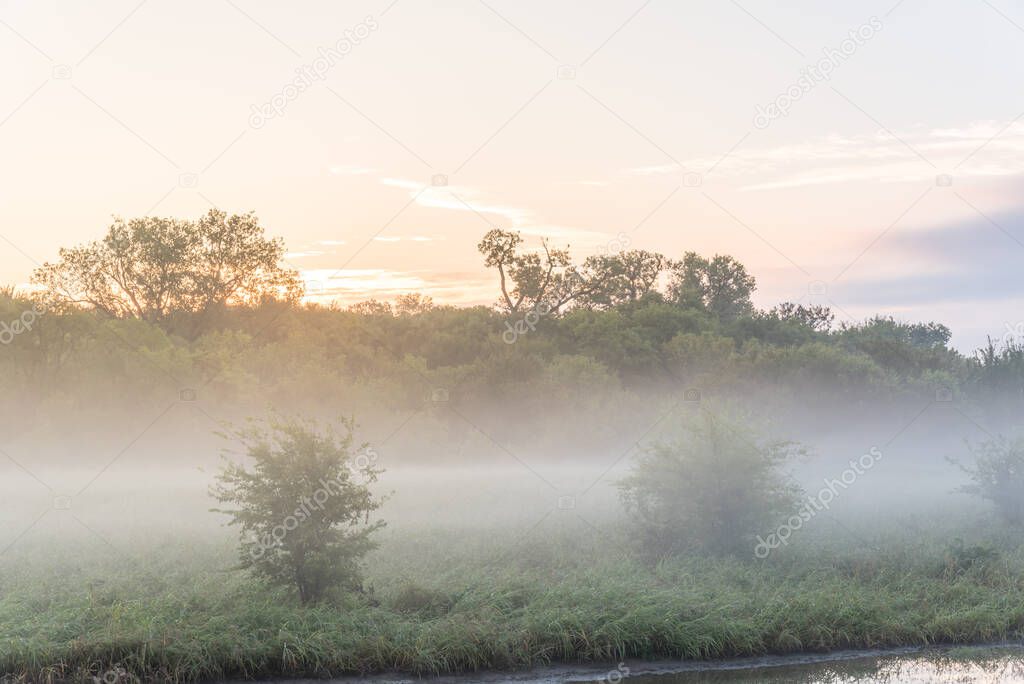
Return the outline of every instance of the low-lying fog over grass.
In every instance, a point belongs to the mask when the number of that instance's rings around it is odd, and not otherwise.
[[[593,684],[793,681],[811,684],[1024,680],[1024,210],[1024,128],[1020,82],[1024,5],[1006,0],[783,1],[247,0],[0,1],[0,451],[0,684],[383,682]]]
[[[195,219],[150,216],[114,220],[107,231],[36,266],[29,285],[0,289],[0,674],[4,684],[41,681],[182,682],[399,674],[405,676],[505,673],[561,663],[606,667],[610,684],[628,675],[628,662],[714,660],[901,647],[990,645],[1024,637],[1024,438],[1018,426],[1024,403],[1024,341],[1011,330],[969,352],[952,347],[953,331],[943,322],[885,315],[840,319],[820,287],[798,300],[755,306],[756,277],[737,258],[723,254],[663,253],[616,244],[583,258],[544,237],[492,226],[476,242],[477,256],[494,279],[494,304],[473,306],[444,305],[417,291],[347,306],[310,296],[281,239],[267,234],[257,215],[211,210]]]
[[[1024,626],[1024,552],[1016,523],[976,490],[977,446],[1013,428],[980,401],[950,398],[946,387],[915,394],[879,389],[872,400],[844,399],[823,379],[788,394],[787,404],[762,404],[764,392],[718,398],[707,375],[699,394],[656,378],[598,390],[567,383],[563,406],[529,416],[530,402],[464,402],[453,388],[438,396],[433,382],[391,396],[396,410],[367,409],[369,428],[355,423],[344,478],[369,465],[381,472],[367,489],[383,502],[353,526],[387,522],[356,560],[357,574],[311,598],[298,595],[291,575],[263,576],[241,558],[295,558],[294,538],[330,498],[342,495],[316,478],[293,500],[248,502],[272,508],[268,533],[253,549],[212,495],[228,463],[252,471],[255,456],[235,407],[200,391],[174,392],[163,407],[169,384],[146,363],[116,371],[152,373],[153,385],[133,394],[88,401],[99,386],[68,385],[73,393],[58,398],[39,393],[25,420],[10,423],[2,471],[0,665],[14,681],[102,679],[116,681],[322,676],[397,671],[420,675],[524,668],[547,664],[676,658],[702,659],[904,645],[982,643],[1014,638]],[[617,438],[582,449],[550,447],[588,421],[586,410],[626,391],[636,401],[604,416]],[[323,418],[328,400],[343,403],[344,385],[321,388],[311,432],[346,424]],[[278,463],[305,468],[284,443],[269,441]],[[282,420],[280,404],[257,415],[256,426]],[[1006,458],[997,486],[1020,487]],[[542,382],[543,375],[511,375],[511,383]],[[167,344],[186,352],[196,343],[169,337]],[[239,396],[247,408],[275,397]]]

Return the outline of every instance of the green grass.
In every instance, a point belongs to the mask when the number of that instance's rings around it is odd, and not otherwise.
[[[632,554],[622,532],[583,535],[580,530],[549,531],[514,544],[514,535],[452,529],[388,534],[381,549],[367,561],[367,595],[337,596],[317,607],[303,609],[288,592],[258,585],[231,567],[235,557],[229,538],[193,540],[180,536],[134,544],[126,555],[97,543],[86,549],[80,540],[20,545],[0,559],[0,672],[33,681],[81,680],[113,669],[146,680],[190,681],[281,676],[322,676],[389,671],[430,674],[521,668],[554,662],[616,661],[623,658],[694,659],[919,644],[974,644],[1024,635],[1024,548],[1015,548],[974,566],[951,557],[944,535],[903,534],[866,549],[811,536],[765,560],[681,558],[652,564]]]

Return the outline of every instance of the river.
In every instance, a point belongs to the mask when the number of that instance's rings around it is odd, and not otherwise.
[[[776,656],[705,662],[655,662],[629,661],[615,664],[584,666],[555,666],[517,673],[484,673],[421,679],[392,675],[382,675],[366,678],[353,677],[333,680],[337,684],[371,683],[376,684],[495,684],[501,682],[524,684],[726,684],[915,684],[970,683],[987,684],[1024,682],[1024,644],[1011,643],[984,647],[917,649],[899,649],[841,652],[819,655]],[[324,680],[290,680],[278,684],[324,684]]]

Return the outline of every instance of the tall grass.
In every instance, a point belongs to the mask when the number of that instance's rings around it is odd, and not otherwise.
[[[531,537],[516,545],[500,539],[494,532],[453,530],[391,536],[370,559],[366,594],[334,597],[322,605],[304,608],[287,592],[262,586],[232,568],[235,553],[228,539],[174,537],[148,545],[138,540],[126,556],[97,544],[86,550],[76,543],[23,545],[0,559],[0,672],[31,681],[78,680],[112,671],[146,680],[185,682],[224,678],[321,677],[397,670],[420,675],[527,667],[554,662],[612,661],[624,658],[698,659],[851,648],[944,643],[969,644],[1024,635],[1024,549],[1018,547],[974,558],[937,532],[927,539],[914,532],[872,541],[871,547],[855,547],[810,537],[766,560],[686,557],[652,563],[633,556],[622,532],[582,534],[577,529]]]

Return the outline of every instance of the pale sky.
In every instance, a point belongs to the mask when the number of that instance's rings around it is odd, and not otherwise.
[[[794,300],[832,305],[841,320],[882,313],[910,320],[939,320],[954,328],[954,344],[965,350],[1024,325],[1024,198],[1020,192],[1024,170],[1024,8],[1005,0],[846,2],[692,1],[387,0],[367,1],[166,0],[74,2],[0,0],[0,237],[0,282],[25,283],[35,264],[54,258],[59,247],[101,237],[113,215],[196,217],[214,205],[230,212],[256,211],[269,232],[287,239],[290,264],[303,271],[314,292],[346,302],[416,290],[455,304],[494,302],[497,283],[483,268],[475,244],[492,225],[570,245],[577,259],[621,243],[680,257],[684,251],[732,254],[759,279],[758,305]],[[794,86],[785,116],[754,118]],[[298,78],[311,83],[302,93],[287,87]],[[318,49],[341,49],[328,61]]]

